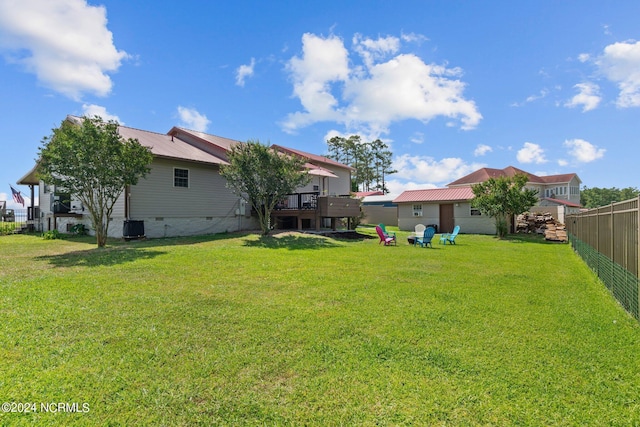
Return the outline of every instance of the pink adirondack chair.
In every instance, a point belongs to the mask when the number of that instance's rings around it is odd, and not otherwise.
[[[392,245],[396,245],[396,239],[394,234],[394,236],[390,236],[385,234],[380,226],[376,226],[376,231],[378,235],[380,238],[379,244],[383,242],[385,246]]]

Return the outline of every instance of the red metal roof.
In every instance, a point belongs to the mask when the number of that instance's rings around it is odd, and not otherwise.
[[[377,190],[379,191],[371,191],[355,192],[354,195],[355,197],[360,198],[377,195],[384,195],[384,193],[385,192]]]
[[[409,190],[405,191],[392,201],[395,203],[412,202],[426,202],[455,201],[466,201],[474,198],[474,194],[470,187],[459,187],[457,188],[445,188],[435,189],[413,190]]]
[[[240,143],[241,142],[227,138],[217,136],[198,131],[190,130],[185,128],[179,127],[174,127],[167,133],[170,135],[179,135],[181,131],[208,143],[218,146],[226,151],[230,150],[233,145]]]
[[[166,135],[119,125],[119,133],[125,138],[135,138],[144,146],[149,147],[155,156],[215,164],[229,164],[226,160],[226,152],[230,150],[232,146],[242,142],[201,132],[174,126]],[[277,145],[271,146],[283,153],[297,155],[312,163],[322,163],[347,169],[354,170],[351,166],[345,165],[327,157]],[[337,177],[332,171],[316,164],[306,166],[315,174],[321,174],[328,176]],[[81,118],[69,115],[67,119],[79,122]],[[188,139],[188,142],[183,139]]]
[[[559,199],[549,198],[545,198],[543,199],[557,204],[564,205],[570,207],[574,207],[578,208],[582,207],[581,205],[576,203],[565,200]]]
[[[317,155],[299,150],[281,146],[279,145],[272,145],[272,147],[280,151],[291,154],[294,154],[307,159],[308,160],[332,165],[352,170],[356,170],[349,166],[336,161],[325,156]]]
[[[577,176],[575,173],[568,173],[570,174],[566,174],[550,175],[541,177],[546,184],[559,183],[557,184],[564,183],[568,183],[575,177],[577,178],[580,183],[581,181]]]
[[[204,151],[176,137],[166,134],[161,134],[127,127],[123,126],[119,126],[119,132],[121,136],[127,139],[134,138],[138,140],[141,145],[149,147],[155,156],[169,158],[214,164],[229,164],[225,160]]]

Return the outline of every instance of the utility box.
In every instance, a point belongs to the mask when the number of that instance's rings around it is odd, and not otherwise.
[[[127,240],[132,239],[137,239],[145,237],[144,224],[144,220],[125,220],[123,227],[123,238]]]

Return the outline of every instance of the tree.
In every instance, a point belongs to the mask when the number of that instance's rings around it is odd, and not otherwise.
[[[385,194],[389,192],[386,186],[385,176],[392,174],[397,173],[397,170],[391,169],[392,163],[392,154],[387,145],[379,139],[377,139],[370,144],[373,155],[374,164],[375,170],[374,177],[376,181],[376,189],[383,191]]]
[[[538,202],[537,191],[525,188],[528,178],[527,174],[518,174],[511,178],[506,176],[502,176],[497,178],[491,178],[482,183],[472,185],[472,190],[475,196],[472,202],[472,206],[479,209],[482,213],[495,219],[496,227],[496,232],[500,238],[504,237],[508,231],[508,218],[526,211]]]
[[[268,235],[271,228],[270,220],[271,212],[275,207],[286,195],[294,192],[298,187],[306,185],[311,180],[304,166],[304,162],[301,158],[283,154],[268,146],[256,141],[250,140],[246,143],[233,145],[228,155],[229,164],[221,167],[221,174],[227,181],[227,187],[232,189],[236,194],[246,200],[257,213],[263,235]]]
[[[630,187],[619,189],[615,187],[609,188],[588,188],[585,186],[581,191],[581,205],[587,208],[595,208],[626,200],[640,196],[640,191],[638,188]]]
[[[382,191],[388,193],[385,182],[385,176],[398,172],[391,169],[391,162],[392,154],[387,145],[379,139],[372,142],[362,142],[359,135],[353,135],[347,138],[336,136],[327,141],[328,151],[327,157],[348,165],[355,169],[352,175],[352,180],[351,187],[352,191],[368,191],[374,188]]]
[[[141,145],[136,139],[124,139],[118,132],[119,124],[115,121],[103,121],[98,115],[92,118],[84,117],[78,123],[68,119],[63,121],[59,127],[52,130],[52,135],[45,137],[39,150],[38,172],[43,181],[64,189],[79,199],[88,211],[95,234],[98,247],[105,247],[111,215],[115,203],[127,185],[135,185],[140,178],[148,175],[153,157],[150,149]]]

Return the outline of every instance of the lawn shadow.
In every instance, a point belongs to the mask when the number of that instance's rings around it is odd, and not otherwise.
[[[513,243],[527,243],[550,244],[566,244],[567,242],[548,240],[542,235],[536,234],[508,234],[501,240],[507,241]]]
[[[266,236],[262,235],[256,240],[245,240],[244,245],[250,247],[258,247],[272,249],[278,249],[285,248],[291,250],[318,249],[321,248],[337,247],[339,246],[331,239],[324,237],[319,237],[289,233],[282,233],[278,235],[270,235]]]
[[[47,255],[36,257],[35,260],[48,262],[55,267],[86,267],[109,266],[126,263],[141,259],[150,259],[168,253],[164,251],[144,249],[144,248],[121,246],[115,246],[103,248],[94,248],[85,250],[81,250],[55,255]]]

